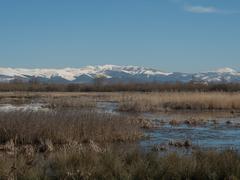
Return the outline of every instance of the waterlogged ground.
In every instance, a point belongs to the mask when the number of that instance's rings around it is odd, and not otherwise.
[[[32,103],[30,104],[23,104],[19,105],[7,104],[0,104],[0,112],[5,112],[20,111],[46,111],[50,110],[45,106],[47,105],[40,103]]]
[[[180,113],[145,113],[139,114],[123,113],[117,111],[118,105],[116,102],[98,102],[96,107],[99,112],[111,113],[118,114],[122,114],[126,116],[134,116],[143,118],[150,121],[155,126],[148,129],[144,129],[145,134],[146,138],[140,141],[139,143],[142,148],[146,150],[150,150],[155,146],[160,146],[162,151],[180,151],[187,152],[191,151],[196,148],[205,149],[217,149],[221,150],[230,148],[233,149],[240,150],[240,114],[222,113],[217,112],[209,113],[194,113],[190,112]],[[0,112],[23,111],[48,111],[46,104],[36,103],[30,104],[16,105],[8,104],[0,104]],[[190,144],[190,146],[182,146],[180,147],[174,146],[174,142],[183,142],[187,140]],[[187,121],[189,119],[196,119],[200,123],[191,124]],[[176,121],[179,123],[171,123]]]
[[[171,113],[156,113],[128,114],[129,115],[138,117],[142,117],[150,121],[154,124],[154,128],[145,129],[146,138],[140,142],[140,146],[148,150],[152,149],[154,146],[159,145],[163,147],[162,150],[180,150],[180,149],[168,144],[172,142],[178,142],[189,141],[192,147],[181,147],[181,150],[186,152],[190,151],[195,148],[208,149],[217,149],[221,150],[226,149],[233,149],[240,150],[240,115],[238,114],[225,113],[221,112],[204,113],[194,112],[175,113]],[[106,112],[113,113],[121,113],[117,111],[117,104],[110,102],[101,102],[99,105],[100,108]],[[187,123],[189,119],[199,119],[199,123],[192,125]],[[173,120],[181,122],[175,125],[170,125]]]
[[[170,141],[183,141],[187,140],[191,142],[193,148],[215,149],[213,148],[222,149],[227,149],[231,148],[235,149],[240,150],[240,129],[239,125],[222,123],[214,124],[210,122],[204,125],[192,126],[187,125],[183,124],[177,126],[173,126],[168,124],[165,124],[159,127],[154,129],[146,130],[146,133],[150,138],[140,142],[141,146],[147,148],[151,148],[156,144],[165,146],[167,149],[170,148],[168,145]]]

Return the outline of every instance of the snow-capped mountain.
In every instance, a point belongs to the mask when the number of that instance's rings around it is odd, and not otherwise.
[[[215,83],[240,83],[240,72],[237,71],[233,69],[229,68],[223,68],[213,71],[206,72],[200,73],[195,73],[193,76],[193,81],[195,80],[200,82]]]
[[[193,81],[195,82],[212,83],[240,83],[240,73],[230,68],[224,68],[213,71],[198,73],[192,73],[170,72],[164,72],[156,69],[134,66],[103,65],[104,66],[89,66],[81,68],[74,68],[52,69],[34,69],[12,68],[0,68],[0,82],[10,82],[16,80],[20,80],[26,82],[34,80],[41,82],[56,83],[92,83],[100,77],[104,77],[104,82],[110,83],[125,82],[173,82],[181,82],[185,83]]]

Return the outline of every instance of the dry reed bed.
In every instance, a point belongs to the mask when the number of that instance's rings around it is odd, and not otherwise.
[[[43,98],[43,100],[42,101],[47,104],[47,105],[50,109],[61,108],[79,108],[77,109],[86,108],[95,108],[97,103],[93,98],[84,97],[73,97],[69,96],[71,97],[59,97]]]
[[[145,154],[135,151],[108,150],[107,152],[99,153],[92,151],[84,152],[73,150],[67,151],[59,151],[44,157],[38,155],[34,156],[33,160],[29,162],[24,156],[18,156],[15,158],[11,158],[7,156],[0,156],[0,179],[100,179],[104,180],[113,179],[126,179],[131,180],[137,179],[141,180],[150,179],[163,179],[167,180],[180,179],[185,179],[208,180],[219,179],[236,180],[240,178],[240,155],[234,151],[216,152],[197,152],[191,155],[187,156],[172,154],[164,156],[159,156],[155,153]]]
[[[55,144],[62,144],[67,143],[73,141],[82,142],[92,140],[101,143],[105,143],[133,141],[141,137],[142,133],[139,129],[134,119],[132,119],[116,115],[98,113],[92,110],[88,111],[84,111],[78,110],[79,111],[69,110],[60,110],[62,111],[46,112],[18,112],[0,113],[0,142],[4,143],[12,139],[16,139],[18,144],[33,144],[37,143],[42,140],[47,139],[51,141]]]
[[[235,93],[213,92],[209,92],[205,93],[201,92],[165,92],[163,93],[127,93],[123,95],[119,96],[119,110],[124,111],[144,112],[155,111],[178,110],[197,110],[201,111],[208,110],[240,110],[240,93]]]
[[[153,111],[184,110],[197,110],[201,111],[210,110],[225,110],[229,111],[233,110],[240,110],[240,93],[214,92],[152,92],[148,93],[134,92],[124,92],[102,93],[98,93],[94,92],[90,93],[77,93],[59,92],[55,93],[49,92],[17,92],[15,93],[0,93],[0,100],[2,101],[8,99],[10,103],[12,98],[13,102],[14,101],[24,102],[24,100],[29,101],[33,100],[38,101],[40,100],[50,105],[50,107],[95,107],[97,101],[112,101],[119,102],[119,110],[122,111],[145,112]]]
[[[92,108],[96,107],[97,100],[98,101],[110,101],[117,98],[114,98],[111,94],[105,93],[81,93],[59,92],[54,93],[50,92],[14,92],[16,93],[10,92],[6,92],[4,93],[0,93],[0,103],[5,104],[26,104],[34,102],[38,102],[45,103],[50,107],[48,108],[63,108],[67,107],[80,108]]]

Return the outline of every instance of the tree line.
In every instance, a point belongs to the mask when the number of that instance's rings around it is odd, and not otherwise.
[[[109,92],[128,91],[151,92],[171,91],[175,92],[188,91],[197,91],[201,92],[216,91],[232,92],[236,92],[240,91],[240,84],[235,83],[221,84],[214,84],[192,83],[194,82],[186,83],[182,83],[178,82],[174,83],[153,83],[155,82],[149,83],[119,83],[109,84],[97,82],[90,84],[68,84],[46,83],[38,83],[40,82],[16,82],[0,83],[0,91],[3,92],[19,91],[40,92]]]

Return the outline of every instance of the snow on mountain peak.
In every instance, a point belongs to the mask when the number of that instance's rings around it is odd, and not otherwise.
[[[231,68],[227,67],[223,68],[221,68],[216,70],[215,72],[222,73],[237,73],[237,71]]]
[[[86,75],[93,78],[100,74],[104,75],[109,78],[111,77],[108,75],[109,71],[113,71],[117,72],[124,73],[131,75],[139,74],[154,75],[168,75],[171,73],[166,73],[156,70],[148,68],[141,67],[135,66],[125,66],[111,65],[107,64],[109,65],[95,66],[88,66],[81,68],[73,68],[53,69],[34,69],[12,68],[0,68],[0,75],[15,77],[27,78],[28,76],[33,77],[51,78],[57,76],[67,80],[72,81],[76,79],[78,77],[82,75]]]
[[[167,73],[157,70],[149,68],[142,67],[138,66],[129,66],[131,65],[125,66],[114,65],[106,64],[108,65],[96,66],[90,66],[89,68],[93,69],[92,70],[104,72],[107,71],[112,71],[123,72],[125,73],[134,75],[135,74],[139,74],[156,75],[168,75],[172,73]]]
[[[188,82],[192,81],[201,82],[239,82],[240,84],[240,73],[233,69],[229,68],[223,68],[213,71],[204,72],[200,73],[170,73],[151,68],[147,68],[139,66],[123,66],[107,64],[107,65],[92,66],[88,66],[80,68],[68,68],[70,67],[59,69],[43,69],[37,68],[33,69],[15,68],[0,68],[0,82],[8,82],[17,78],[27,81],[31,80],[33,78],[37,78],[41,81],[45,82],[82,83],[90,83],[94,81],[92,80],[100,75],[106,77],[109,82],[148,82]]]

